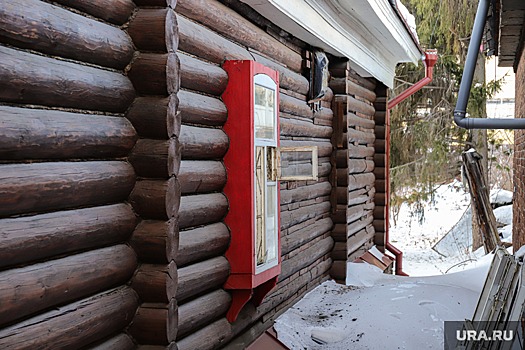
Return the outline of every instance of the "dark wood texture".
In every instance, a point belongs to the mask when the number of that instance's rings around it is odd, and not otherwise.
[[[94,296],[39,315],[0,330],[0,348],[5,349],[29,350],[40,349],[77,349],[107,337],[120,331],[130,323],[138,305],[138,298],[135,292],[129,287],[121,287],[116,289],[107,291]]]
[[[174,177],[167,180],[145,180],[137,181],[135,187],[130,195],[129,200],[137,214],[145,219],[167,220],[178,213],[180,202],[180,186],[178,182]]]
[[[175,218],[168,221],[144,220],[137,225],[129,244],[135,249],[140,261],[152,264],[166,264],[176,258],[179,244],[178,222]]]
[[[167,96],[178,91],[180,86],[179,71],[179,63],[177,54],[173,53],[140,53],[134,60],[130,70],[128,74],[136,90],[139,94],[150,95],[160,95]]]
[[[135,95],[133,87],[128,78],[121,74],[78,64],[32,54],[0,46],[0,93],[0,100],[6,102],[32,104],[114,112],[123,112],[128,108]]]
[[[16,269],[8,270],[0,273],[0,297],[4,302],[0,314],[0,324],[10,323],[32,313],[84,297],[94,293],[99,292],[124,283],[130,278],[137,265],[136,257],[132,249],[125,244],[93,251]]]
[[[94,161],[92,162],[68,162],[46,163],[0,165],[0,217],[25,213],[32,213],[85,206],[119,202],[127,198],[135,182],[135,177],[132,166],[127,163],[119,161]]]
[[[125,116],[131,121],[138,134],[145,138],[160,139],[165,140],[173,136],[177,136],[180,134],[181,118],[180,113],[177,112],[179,102],[176,94],[173,94],[167,97],[149,96],[136,98]]]
[[[41,110],[0,106],[0,158],[21,160],[34,159],[68,159],[122,157],[128,154],[138,137],[130,122],[126,118],[71,113],[51,110]]]
[[[10,266],[51,257],[70,252],[97,247],[124,241],[130,236],[136,224],[136,218],[130,207],[124,204],[113,205],[59,212],[33,216],[14,218],[0,219],[0,267]]]
[[[202,350],[209,350],[216,349],[225,344],[232,336],[232,325],[224,318],[221,319],[177,341],[178,350],[193,350],[197,349]]]
[[[227,174],[226,175],[226,170],[222,162],[216,161],[197,161],[186,160],[182,161],[178,177],[181,187],[182,194],[201,193],[219,191],[225,186]]]
[[[227,312],[231,302],[230,294],[222,289],[220,289],[183,304],[179,308],[179,327],[177,335],[178,339],[196,331],[206,325],[212,323]]]
[[[188,89],[207,93],[213,95],[220,96],[225,90],[228,80],[228,75],[224,70],[216,65],[211,64],[180,52],[178,54],[180,62],[180,67],[181,87]]]
[[[179,110],[181,114],[182,122],[192,124],[200,124],[210,126],[219,126],[225,124],[227,117],[227,111],[226,107],[222,101],[218,99],[184,90],[180,90],[178,94],[179,102]]]
[[[193,229],[179,232],[179,247],[176,259],[176,263],[180,268],[189,264],[208,259],[221,255],[226,251],[230,240],[230,234],[227,226],[222,223],[215,223],[213,224]]]
[[[143,302],[156,303],[163,303],[167,304],[171,298],[175,297],[177,288],[177,267],[173,261],[169,264],[142,264],[137,270],[131,282],[131,287],[136,291]]]
[[[135,6],[132,0],[56,0],[55,2],[81,11],[109,22],[120,25],[125,23],[131,15],[135,7]]]
[[[176,52],[178,47],[178,28],[176,20],[175,12],[170,8],[154,9],[140,8],[130,22],[128,26],[128,32],[138,50],[145,51]]]
[[[89,350],[132,350],[136,347],[131,338],[125,333],[121,333],[107,340],[87,348]]]
[[[141,344],[162,345],[167,345],[174,341],[177,333],[178,317],[177,307],[175,299],[171,299],[169,304],[147,303],[143,303],[137,312],[129,329],[129,332],[137,342]]]
[[[182,196],[179,211],[179,225],[180,229],[213,223],[220,221],[226,215],[228,208],[228,203],[227,199],[223,194],[217,193],[209,194],[186,196]]]
[[[180,149],[176,138],[164,141],[160,140],[142,139],[138,141],[129,156],[129,161],[133,166],[137,175],[141,177],[152,178],[163,178],[165,179],[172,175],[177,175],[180,167]]]
[[[229,274],[229,264],[226,258],[222,257],[222,256],[187,266],[179,269],[178,274],[179,277],[178,282],[177,296],[176,297],[179,303],[200,293],[219,288],[226,280]]]
[[[222,159],[228,148],[229,142],[227,135],[221,129],[203,128],[185,125],[182,124],[180,138],[179,140],[181,148],[182,159],[192,159],[196,160],[203,159]]]
[[[86,17],[56,6],[37,0],[19,0],[0,6],[0,42],[9,44],[17,47],[35,50],[43,53],[72,59],[118,69],[123,69],[130,61],[133,55],[133,46],[130,38],[125,32],[115,27]]]

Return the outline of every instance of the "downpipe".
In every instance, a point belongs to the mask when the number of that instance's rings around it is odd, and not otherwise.
[[[387,179],[386,184],[386,191],[387,195],[385,199],[386,203],[385,204],[385,249],[387,250],[395,256],[395,275],[408,276],[403,270],[403,253],[389,241],[389,222],[390,202],[389,198],[390,188],[390,165],[390,110],[431,82],[433,78],[433,69],[438,59],[438,55],[437,50],[427,50],[425,53],[424,63],[425,67],[425,77],[400,94],[389,101],[388,100],[386,115],[386,147],[385,152],[386,156],[385,177]]]
[[[475,69],[485,25],[486,20],[489,8],[489,0],[479,0],[478,8],[477,10],[471,37],[468,49],[465,67],[460,85],[456,107],[454,113],[454,122],[460,127],[467,129],[525,129],[525,119],[521,118],[506,119],[490,118],[470,118],[466,117],[466,112],[470,94]]]

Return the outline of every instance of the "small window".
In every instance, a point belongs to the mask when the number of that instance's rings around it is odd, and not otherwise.
[[[277,176],[278,180],[285,181],[312,180],[318,180],[318,150],[317,146],[304,146],[302,147],[280,147],[277,151]]]

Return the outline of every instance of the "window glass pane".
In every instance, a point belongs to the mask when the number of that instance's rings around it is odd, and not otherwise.
[[[275,91],[266,87],[256,84],[255,85],[255,138],[268,139],[274,140],[275,136]]]
[[[256,232],[256,258],[257,266],[264,264],[266,261],[266,246],[265,223],[265,183],[266,171],[264,163],[265,155],[264,147],[256,146],[255,163],[255,182],[256,192],[255,196]]]
[[[314,163],[313,154],[310,149],[307,151],[281,151],[281,177],[311,177],[314,172]]]
[[[277,212],[276,214],[277,206],[277,186],[274,184],[267,186],[267,207],[266,230],[267,259],[268,263],[269,262],[277,258],[278,250],[278,236],[279,231],[277,225]]]

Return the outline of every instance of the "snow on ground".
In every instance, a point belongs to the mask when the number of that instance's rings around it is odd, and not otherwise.
[[[435,252],[430,248],[452,229],[465,231],[469,229],[468,220],[457,224],[469,206],[470,200],[461,183],[455,182],[440,187],[436,191],[434,201],[425,205],[425,220],[421,223],[410,212],[410,206],[404,205],[401,209],[396,225],[391,228],[391,241],[404,252],[404,269],[411,277],[386,275],[373,265],[349,263],[346,286],[329,281],[316,288],[277,319],[274,326],[281,341],[291,349],[363,350],[400,349],[443,349],[443,320],[459,321],[472,317],[492,259],[492,254],[485,255],[482,248],[473,253],[464,247],[445,247],[452,252],[448,258]],[[494,215],[501,224],[512,222],[512,206],[505,206]],[[499,229],[504,241],[511,241],[512,226],[508,225]]]

